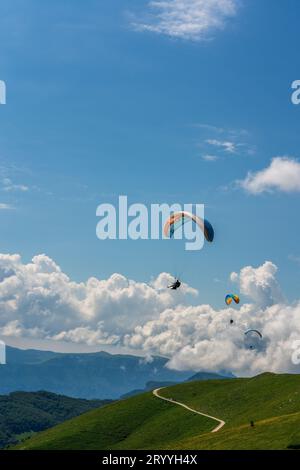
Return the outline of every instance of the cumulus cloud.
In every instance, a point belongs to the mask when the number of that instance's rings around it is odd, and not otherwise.
[[[169,367],[181,370],[192,369],[218,372],[222,370],[229,370],[238,375],[252,375],[266,371],[281,372],[299,372],[299,366],[293,365],[291,358],[294,341],[300,339],[300,302],[292,306],[278,304],[262,309],[250,304],[243,305],[239,310],[229,309],[215,310],[208,305],[183,308],[170,309],[163,312],[158,320],[150,321],[142,327],[136,327],[134,334],[125,338],[125,343],[129,346],[137,348],[143,348],[150,353],[164,355],[170,357]],[[243,333],[249,328],[255,328],[261,331],[264,339],[248,338]],[[230,318],[234,319],[234,325],[230,325]],[[250,349],[251,343],[255,346],[254,350]]]
[[[134,334],[125,336],[125,344],[130,347],[137,348],[142,348],[149,353],[166,355],[170,358],[169,367],[181,370],[187,369],[215,371],[229,370],[238,375],[253,375],[264,371],[285,372],[299,372],[299,366],[293,364],[291,360],[294,340],[300,339],[300,302],[290,305],[286,304],[276,277],[277,267],[272,263],[268,261],[256,268],[249,266],[244,268],[238,273],[231,273],[231,280],[238,283],[243,301],[240,308],[226,308],[217,310],[208,305],[168,308],[159,317],[135,328]],[[247,337],[243,333],[250,328],[255,328],[262,332],[263,339]],[[234,319],[234,324],[230,325],[230,319]],[[249,348],[254,345],[254,349]]]
[[[170,274],[166,273],[162,273],[158,275],[158,277],[150,282],[150,286],[154,288],[155,290],[159,292],[163,291],[165,292],[169,285],[173,283],[174,279]],[[181,286],[182,292],[185,296],[187,295],[196,296],[198,295],[198,291],[190,286],[183,282],[181,282]],[[178,299],[176,300],[182,300],[182,296],[180,299],[176,298]],[[180,295],[180,291],[176,291],[179,293]]]
[[[233,272],[230,276],[231,282],[239,282],[240,286],[240,292],[245,296],[252,300],[256,304],[262,307],[266,307],[283,301],[283,295],[276,277],[278,267],[268,260],[262,266],[255,268],[249,266],[242,269],[239,274]]]
[[[274,157],[268,167],[255,173],[249,172],[246,178],[238,183],[243,189],[252,194],[256,195],[264,192],[281,191],[286,193],[299,192],[300,190],[300,164],[298,160],[288,157]]]
[[[7,255],[1,254],[0,259],[0,334],[8,336],[25,336],[86,343],[90,345],[101,344],[114,344],[120,341],[125,333],[130,332],[139,324],[156,317],[166,308],[175,306],[176,302],[184,303],[190,295],[196,295],[197,291],[184,284],[182,290],[177,295],[173,295],[166,287],[173,279],[170,275],[163,273],[149,285],[128,280],[120,274],[113,274],[108,280],[101,280],[94,278],[89,278],[86,282],[76,283],[67,276],[54,261],[45,255],[35,256],[30,263],[24,264],[19,255]]]
[[[144,351],[147,362],[155,353],[169,358],[168,367],[178,369],[217,371],[227,370],[239,375],[253,375],[264,371],[285,372],[300,372],[300,366],[294,365],[291,360],[294,340],[300,340],[300,301],[290,305],[286,301],[277,280],[277,266],[268,260],[259,267],[247,266],[229,276],[235,284],[234,291],[240,293],[242,300],[240,306],[217,309],[209,305],[191,304],[191,296],[195,299],[197,291],[184,283],[181,291],[171,292],[165,287],[174,279],[168,273],[162,273],[148,284],[129,280],[119,274],[114,274],[104,281],[92,277],[83,282],[73,282],[53,260],[45,255],[35,256],[30,263],[23,263],[19,255],[2,255],[0,261],[0,335],[82,343],[95,346],[103,344],[120,345]],[[244,336],[244,331],[253,327],[263,333],[263,340]],[[232,318],[235,324],[229,324]],[[249,349],[253,343],[255,348]]]
[[[237,13],[238,0],[153,0],[148,2],[148,13],[144,21],[135,21],[134,26],[137,30],[144,31],[148,31],[172,37],[190,40],[200,41],[208,38],[214,31],[223,29],[229,19],[235,16]]]

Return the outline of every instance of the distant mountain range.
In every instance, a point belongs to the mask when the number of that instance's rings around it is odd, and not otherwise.
[[[148,381],[143,389],[139,389],[133,390],[121,396],[122,400],[145,392],[154,390],[158,388],[169,387],[177,384],[180,382],[172,382],[168,381],[164,382]],[[222,375],[214,373],[198,372],[184,381],[185,382],[197,381],[214,380],[219,380],[231,378],[235,378],[232,374]]]
[[[151,381],[146,383],[145,387],[142,389],[136,389],[122,395],[120,399],[124,399],[138,395],[145,392],[155,390],[156,388],[160,388],[174,385],[178,383],[179,382],[157,382]]]
[[[210,380],[223,379],[234,378],[236,377],[232,374],[228,372],[223,372],[223,371],[219,373],[221,374],[205,372],[199,372],[191,376],[188,380],[189,381]]]
[[[6,394],[16,391],[25,391],[30,392],[43,390],[76,398],[97,399],[115,399],[126,394],[133,394],[149,389],[146,384],[152,382],[166,384],[182,382],[190,378],[194,373],[190,371],[181,372],[169,369],[165,366],[169,359],[155,356],[149,361],[144,358],[130,355],[113,355],[105,352],[73,354],[34,350],[22,350],[7,346],[7,365],[0,365],[0,395]],[[216,374],[199,373],[195,380],[201,380],[201,378],[222,378]]]
[[[36,432],[49,428],[88,411],[108,403],[112,400],[120,397],[123,399],[155,389],[186,381],[224,378],[219,374],[201,373],[194,374],[190,371],[180,372],[168,369],[166,365],[168,359],[160,357],[154,357],[150,360],[140,357],[128,355],[114,355],[103,352],[83,354],[67,354],[48,351],[30,350],[22,350],[7,346],[7,365],[0,365],[0,448],[17,442]]]
[[[165,367],[168,359],[160,357],[154,357],[149,361],[142,357],[127,355],[113,355],[105,352],[73,354],[33,350],[22,350],[7,346],[7,365],[0,365],[0,394],[7,394],[14,391],[35,391],[44,390],[77,398],[96,399],[114,399],[135,389],[144,389],[146,383],[150,381],[163,382],[180,382],[191,376],[192,371],[180,372],[174,371]]]
[[[0,449],[9,444],[16,443],[34,432],[41,431],[86,412],[104,405],[110,403],[110,401],[75,399],[47,392],[15,392],[5,396],[0,396]]]

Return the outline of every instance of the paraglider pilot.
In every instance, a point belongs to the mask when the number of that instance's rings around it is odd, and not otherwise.
[[[181,283],[177,278],[174,283],[173,283],[169,286],[167,287],[172,290],[176,290],[180,288],[181,284]]]

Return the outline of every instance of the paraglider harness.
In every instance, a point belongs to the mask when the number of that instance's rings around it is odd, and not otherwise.
[[[172,284],[169,286],[167,287],[172,290],[176,290],[180,288],[181,284],[181,283],[177,278],[176,281]]]

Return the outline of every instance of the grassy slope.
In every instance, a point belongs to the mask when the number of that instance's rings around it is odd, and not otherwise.
[[[91,412],[35,436],[18,448],[31,449],[149,449],[153,448],[204,449],[275,449],[285,448],[291,444],[300,445],[300,376],[264,374],[252,379],[221,380],[202,382],[194,382],[177,385],[163,390],[164,395],[185,403],[198,410],[226,420],[224,429],[214,435],[209,432],[215,427],[215,422],[186,411],[179,407],[155,398],[149,393],[128,399]],[[252,429],[249,424],[251,419],[256,423]]]
[[[47,431],[38,434],[18,447],[20,449],[130,449],[157,448],[174,442],[174,444],[182,439],[191,437],[200,432],[209,432],[216,425],[209,419],[201,419],[192,413],[188,413],[179,407],[171,406],[167,403],[154,397],[151,392],[106,406],[100,410],[93,411],[66,422]]]
[[[300,375],[285,375],[264,374],[251,379],[237,379],[223,382],[217,381],[201,384],[187,384],[183,390],[176,387],[164,390],[164,396],[172,397],[206,413],[211,414],[225,420],[227,425],[217,434],[208,434],[183,440],[174,446],[177,448],[220,449],[273,449],[286,448],[291,444],[300,445],[300,434],[298,430],[300,426]],[[255,421],[255,428],[250,427],[250,420]]]

